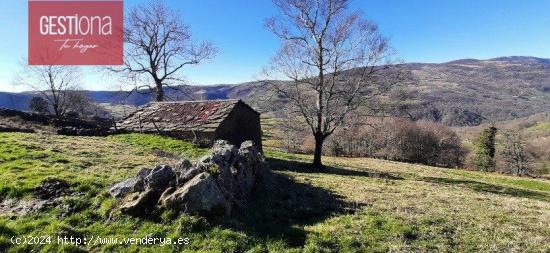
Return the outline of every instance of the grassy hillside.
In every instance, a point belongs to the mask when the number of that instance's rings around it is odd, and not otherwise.
[[[327,170],[319,172],[309,172],[304,164],[312,157],[271,151],[266,154],[274,173],[269,185],[255,193],[255,199],[246,210],[240,210],[226,220],[208,221],[203,218],[160,213],[158,218],[140,219],[111,213],[118,203],[106,193],[110,185],[137,172],[142,166],[149,167],[160,162],[173,162],[177,155],[196,158],[206,152],[187,143],[154,136],[124,135],[105,138],[95,137],[67,137],[51,135],[11,133],[0,133],[0,199],[12,199],[28,201],[32,198],[32,189],[46,179],[54,177],[68,181],[73,189],[82,193],[62,198],[62,205],[33,214],[22,216],[0,213],[0,251],[27,252],[31,250],[54,251],[120,251],[135,252],[139,249],[152,252],[193,251],[222,252],[320,252],[451,251],[470,252],[474,251],[495,252],[549,252],[550,246],[550,181],[510,177],[504,175],[444,169],[368,159],[326,158]],[[71,246],[54,243],[47,245],[11,245],[10,237],[30,235],[72,236],[83,237],[188,237],[191,244],[182,246],[92,245]]]

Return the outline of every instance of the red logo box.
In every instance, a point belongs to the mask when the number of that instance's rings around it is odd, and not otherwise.
[[[28,61],[29,65],[123,65],[123,0],[97,0],[93,1],[65,0],[29,0],[29,26]]]

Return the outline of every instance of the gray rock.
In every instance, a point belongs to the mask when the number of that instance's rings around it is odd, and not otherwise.
[[[254,145],[252,141],[246,141],[241,144],[241,146],[238,151],[239,159],[238,163],[238,167],[243,168],[248,168],[252,169],[256,181],[260,178],[267,170],[267,166],[264,157],[258,148]]]
[[[221,167],[230,167],[234,163],[237,152],[237,148],[233,145],[229,144],[226,140],[217,140],[211,150],[211,154],[203,157],[199,160],[196,167],[203,170],[203,171],[207,171],[212,164],[216,164]]]
[[[181,185],[188,181],[195,176],[200,173],[200,170],[193,166],[191,162],[187,159],[181,159],[183,160],[179,161],[174,172],[175,172],[177,177],[177,181],[176,183],[177,185]]]
[[[145,177],[146,177],[151,173],[152,169],[148,168],[144,168],[140,170],[137,175],[138,178],[145,179]]]
[[[238,151],[237,172],[234,179],[233,199],[240,204],[244,204],[249,198],[255,184],[258,180],[260,175],[265,174],[265,159],[261,153],[254,145],[251,141],[244,141]]]
[[[166,189],[161,195],[158,201],[158,204],[162,204],[162,202],[166,199],[173,193],[177,190],[176,189],[175,187],[170,187]]]
[[[175,172],[178,173],[178,172],[183,174],[184,173],[193,167],[193,166],[190,160],[186,159],[181,159],[183,160],[179,161],[175,169]]]
[[[207,169],[210,164],[212,164],[211,160],[211,156],[208,155],[200,158],[195,166],[195,168],[198,168],[204,171]]]
[[[233,186],[233,175],[237,172],[234,166],[237,159],[238,149],[234,146],[223,140],[217,140],[212,149],[211,154],[200,159],[196,167],[202,171],[208,172],[212,175],[223,194],[226,199],[231,203],[233,196],[232,192]]]
[[[140,193],[133,193],[127,196],[124,202],[120,208],[120,211],[124,214],[135,216],[143,216],[149,214],[153,212],[157,203],[159,197],[158,193],[152,190],[147,190]]]
[[[218,187],[213,177],[209,173],[203,172],[192,179],[169,196],[165,198],[161,201],[163,207],[188,213],[195,214],[195,213],[207,215],[222,215],[229,214],[230,210],[230,206],[225,199],[222,192]]]
[[[176,175],[172,169],[169,165],[159,165],[152,169],[149,175],[144,178],[145,185],[145,189],[152,190],[161,193],[167,188],[176,184]]]
[[[183,174],[178,177],[178,181],[177,183],[178,185],[182,185],[184,184],[193,178],[197,175],[203,172],[205,172],[200,169],[196,168],[192,168],[188,170]]]
[[[246,141],[241,144],[241,145],[238,151],[239,159],[242,162],[246,162],[247,164],[245,165],[252,166],[250,167],[256,166],[261,163],[265,162],[265,161],[262,154],[261,153],[253,143],[252,141]]]
[[[211,161],[221,166],[228,167],[232,165],[235,161],[238,149],[235,146],[228,143],[227,141],[223,140],[217,140],[212,148],[212,150]]]
[[[143,179],[135,177],[137,178],[130,178],[116,184],[112,187],[111,187],[109,191],[110,195],[116,198],[120,198],[124,197],[129,193],[142,191],[144,187]]]
[[[258,175],[264,171],[265,165],[265,161],[261,153],[250,140],[242,143],[239,149],[225,141],[216,141],[211,155],[201,158],[197,164],[197,168],[210,173],[214,178],[218,186],[223,193],[226,199],[236,205],[244,205],[247,201],[253,188]]]

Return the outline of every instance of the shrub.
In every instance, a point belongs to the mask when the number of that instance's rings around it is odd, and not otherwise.
[[[406,119],[391,118],[389,119],[372,119],[362,124],[355,123],[351,126],[337,132],[329,139],[327,151],[329,155],[340,156],[365,157],[369,157],[447,167],[454,167],[461,166],[466,152],[462,146],[459,137],[449,128],[441,124],[425,121],[414,122]]]
[[[43,98],[38,96],[34,96],[29,102],[29,107],[31,111],[42,114],[48,114],[49,112],[49,106],[48,101],[47,101]]]

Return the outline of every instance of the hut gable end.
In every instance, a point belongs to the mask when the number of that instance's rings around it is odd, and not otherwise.
[[[216,136],[220,139],[227,140],[235,144],[239,144],[245,141],[249,140],[253,141],[262,151],[262,134],[260,120],[260,114],[242,101],[237,104],[225,119],[219,126],[216,131]]]

